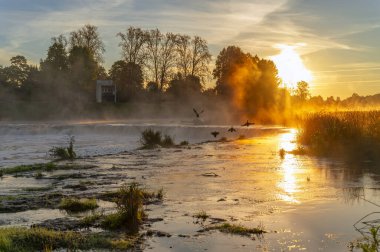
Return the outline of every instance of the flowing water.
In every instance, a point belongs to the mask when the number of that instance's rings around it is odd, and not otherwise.
[[[84,159],[77,160],[82,164],[95,164],[97,168],[79,172],[82,178],[103,181],[89,190],[106,190],[118,188],[121,184],[136,181],[153,190],[163,188],[165,193],[164,204],[149,206],[148,213],[150,218],[163,217],[163,221],[155,222],[148,228],[169,233],[170,237],[148,237],[144,243],[145,250],[162,251],[334,251],[348,251],[350,242],[362,236],[358,229],[364,227],[361,232],[367,231],[360,219],[368,214],[367,221],[376,221],[380,216],[376,213],[380,208],[369,202],[379,203],[380,179],[378,166],[367,161],[350,164],[342,161],[305,156],[297,156],[287,153],[282,159],[278,153],[281,148],[289,151],[295,148],[296,130],[278,127],[266,127],[256,126],[248,128],[238,127],[236,133],[226,132],[230,126],[210,125],[194,125],[174,122],[150,123],[133,122],[129,123],[98,123],[4,124],[0,126],[1,139],[0,150],[0,167],[49,161],[47,153],[51,147],[66,144],[69,135],[75,136],[77,153]],[[191,216],[203,210],[213,218],[221,218],[231,223],[250,227],[263,226],[269,232],[260,237],[245,237],[228,235],[217,231],[197,232],[211,220],[201,224]],[[189,147],[146,150],[138,150],[140,133],[147,128],[153,128],[175,137],[176,143],[185,140],[190,142]],[[41,209],[11,214],[0,214],[0,225],[27,226],[47,219],[58,218],[68,215],[60,211]],[[58,186],[48,178],[67,171],[48,173],[45,179],[4,177],[0,182],[1,195],[10,195],[20,192],[24,187]],[[233,141],[216,142],[209,132],[220,131],[219,137],[225,137]],[[76,183],[74,178],[61,183]],[[65,184],[59,184],[59,190],[63,190]],[[72,193],[85,195],[88,191]],[[244,139],[236,140],[240,135],[245,135]],[[104,210],[111,207],[104,203]]]

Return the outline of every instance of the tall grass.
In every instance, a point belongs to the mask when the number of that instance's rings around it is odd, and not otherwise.
[[[50,155],[55,158],[61,160],[72,160],[76,158],[76,153],[74,150],[74,143],[75,141],[74,136],[71,136],[69,140],[69,144],[68,147],[54,147],[49,150]]]
[[[146,215],[143,208],[144,200],[144,191],[139,187],[137,183],[133,183],[129,185],[130,186],[125,185],[120,188],[117,194],[116,202],[118,211],[116,213],[106,216],[102,223],[103,228],[114,230],[115,229],[125,229],[133,233],[137,232],[141,223],[143,219]]]
[[[308,114],[302,118],[300,128],[298,139],[300,143],[308,147],[312,153],[325,155],[339,153],[350,153],[354,151],[358,154],[362,154],[369,158],[375,158],[380,152],[380,111],[350,111],[348,112],[323,112]]]

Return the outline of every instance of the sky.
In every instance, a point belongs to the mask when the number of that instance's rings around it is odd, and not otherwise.
[[[220,50],[229,45],[237,45],[247,52],[270,59],[281,53],[282,48],[291,48],[299,55],[303,65],[313,76],[309,81],[312,95],[348,97],[355,92],[361,95],[380,94],[380,1],[376,0],[193,0],[62,0],[0,0],[0,65],[9,65],[9,59],[16,55],[24,55],[30,63],[38,64],[41,58],[45,58],[50,42],[50,38],[62,34],[66,35],[86,24],[97,25],[106,47],[104,67],[109,68],[113,62],[121,58],[121,52],[116,34],[125,31],[130,25],[148,29],[158,28],[163,32],[185,33],[191,35],[198,35],[207,39],[214,61]]]

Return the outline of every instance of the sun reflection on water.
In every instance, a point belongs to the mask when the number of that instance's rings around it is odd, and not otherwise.
[[[294,155],[290,154],[286,154],[283,159],[281,163],[279,171],[282,173],[282,179],[278,182],[277,187],[282,191],[276,196],[284,201],[294,203],[301,203],[297,198],[296,192],[299,192],[299,188],[297,174],[300,164],[298,160]],[[281,135],[279,139],[279,149],[283,149],[286,151],[290,151],[296,148],[296,141],[295,143],[297,131],[294,128],[287,133]]]

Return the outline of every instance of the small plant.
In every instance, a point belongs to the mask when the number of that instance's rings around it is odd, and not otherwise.
[[[286,152],[282,147],[279,151],[279,155],[281,159],[284,159]]]
[[[203,222],[208,218],[211,216],[209,215],[203,210],[199,212],[192,216],[197,219],[201,219]]]
[[[35,179],[42,179],[44,176],[42,172],[38,172],[34,175]]]
[[[163,147],[170,147],[174,146],[174,142],[172,138],[168,135],[165,135],[160,145]]]
[[[187,141],[182,141],[181,143],[180,141],[180,146],[185,146],[189,145],[189,142]]]
[[[95,213],[95,214],[84,217],[80,222],[80,226],[86,228],[88,228],[92,226],[98,221],[99,221],[104,217],[103,213]]]
[[[53,147],[53,148],[49,150],[50,155],[55,158],[61,160],[72,160],[76,158],[76,154],[74,150],[74,143],[75,141],[74,136],[71,136],[69,142],[69,146],[67,147]]]
[[[163,137],[160,131],[155,131],[151,129],[146,129],[146,130],[142,132],[142,136],[140,140],[143,146],[143,148],[154,148],[159,146],[167,148],[170,147],[174,146],[174,142],[172,138],[168,134]]]
[[[156,195],[156,198],[160,200],[162,200],[164,196],[164,191],[162,187],[161,189],[159,189]]]
[[[141,142],[144,147],[149,148],[153,148],[159,145],[161,145],[162,136],[160,131],[155,131],[151,129],[146,129],[146,130],[142,132]]]
[[[370,235],[369,237],[365,237],[363,242],[359,242],[358,247],[362,249],[363,252],[378,252],[380,248],[380,243],[379,234],[380,226],[378,227],[372,227],[370,230]]]
[[[266,233],[262,224],[255,228],[248,228],[240,225],[236,225],[228,223],[223,223],[223,224],[212,226],[205,229],[206,231],[211,230],[218,230],[225,233],[234,234],[245,236],[251,236],[252,234],[257,235],[261,235],[265,233]]]
[[[143,209],[144,197],[144,190],[140,189],[137,183],[133,183],[129,186],[125,185],[120,188],[117,194],[116,202],[118,211],[116,213],[108,215],[105,217],[101,224],[103,228],[114,230],[115,229],[125,229],[133,233],[137,232],[142,221],[142,220],[146,215]]]
[[[59,205],[59,209],[63,209],[69,212],[81,212],[89,210],[93,210],[97,208],[98,208],[98,206],[96,200],[97,199],[87,199],[67,198],[62,198],[62,199]]]

